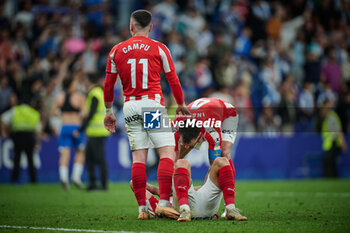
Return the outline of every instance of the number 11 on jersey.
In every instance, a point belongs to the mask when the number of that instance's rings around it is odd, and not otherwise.
[[[143,58],[139,60],[138,64],[142,64],[142,89],[147,89],[148,87],[148,59]],[[131,65],[131,84],[132,88],[136,88],[136,63],[137,63],[135,58],[130,58],[126,63]]]

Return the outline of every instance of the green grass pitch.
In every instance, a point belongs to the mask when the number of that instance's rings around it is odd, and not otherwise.
[[[115,183],[110,185],[110,189],[106,192],[88,192],[73,188],[68,192],[63,191],[58,184],[24,185],[20,186],[0,185],[0,225],[42,227],[97,230],[145,232],[178,232],[182,233],[193,232],[287,232],[299,233],[308,232],[350,232],[350,180],[308,180],[304,181],[239,181],[236,185],[236,204],[248,218],[248,222],[235,222],[222,219],[216,220],[199,220],[188,222],[177,222],[172,220],[152,218],[148,221],[137,221],[138,210],[136,201],[127,183]],[[18,229],[0,228],[0,232],[63,232],[34,229]],[[223,212],[223,202],[219,212]]]

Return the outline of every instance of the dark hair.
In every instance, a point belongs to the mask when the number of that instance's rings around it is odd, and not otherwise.
[[[73,78],[71,76],[67,76],[63,81],[62,86],[63,84],[63,89],[67,91],[70,87],[73,81]]]
[[[179,135],[182,136],[183,142],[183,143],[187,144],[188,143],[192,140],[197,138],[200,133],[201,130],[202,129],[196,126],[196,120],[194,124],[190,124],[186,123],[189,121],[193,121],[193,119],[185,119],[184,122],[184,127],[179,127]]]
[[[139,26],[143,28],[147,27],[150,23],[152,18],[152,13],[146,10],[135,10],[131,15],[131,16],[136,22]]]

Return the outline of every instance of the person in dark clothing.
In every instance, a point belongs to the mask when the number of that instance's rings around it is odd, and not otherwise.
[[[34,165],[33,157],[34,151],[41,128],[40,119],[40,115],[39,111],[34,108],[27,103],[23,102],[19,105],[17,105],[5,112],[1,116],[1,121],[2,137],[6,139],[10,131],[10,137],[14,144],[14,164],[12,172],[11,181],[12,183],[16,183],[19,181],[20,169],[20,164],[21,154],[23,150],[27,157],[28,164],[28,168],[31,183],[36,183],[37,181],[36,171]]]
[[[321,133],[323,141],[323,145],[322,145],[324,153],[323,156],[323,173],[324,177],[329,178],[335,178],[340,176],[337,169],[337,160],[341,152],[341,151],[346,152],[347,150],[347,144],[345,140],[344,135],[342,131],[342,125],[339,117],[336,112],[332,110],[334,103],[329,99],[325,99],[323,103],[321,109],[320,114],[323,119],[321,129]]]
[[[108,173],[107,170],[107,166],[105,156],[105,140],[110,134],[104,127],[104,120],[105,110],[103,94],[103,90],[100,84],[100,80],[105,81],[97,75],[89,75],[89,92],[86,103],[86,108],[88,113],[87,117],[83,120],[82,124],[79,130],[76,134],[80,134],[86,131],[87,138],[87,144],[85,149],[86,165],[88,173],[89,179],[89,183],[87,189],[89,191],[97,189],[95,171],[96,166],[100,168],[101,189],[106,191],[107,187],[107,178]]]

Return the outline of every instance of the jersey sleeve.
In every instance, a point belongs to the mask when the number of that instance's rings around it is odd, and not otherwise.
[[[115,46],[111,51],[108,56],[108,59],[106,69],[106,73],[104,87],[104,101],[107,102],[113,102],[114,96],[114,87],[118,74],[115,62],[115,56],[117,48],[117,46]]]
[[[184,103],[183,94],[179,79],[175,71],[175,67],[169,51],[167,47],[163,44],[159,43],[158,50],[159,48],[159,54],[161,58],[162,65],[162,69],[168,81],[175,99],[178,105],[180,105]]]
[[[208,152],[209,160],[214,160],[218,157],[221,157],[221,146],[222,138],[221,133],[214,129],[208,129],[204,136],[206,140],[208,143]]]

